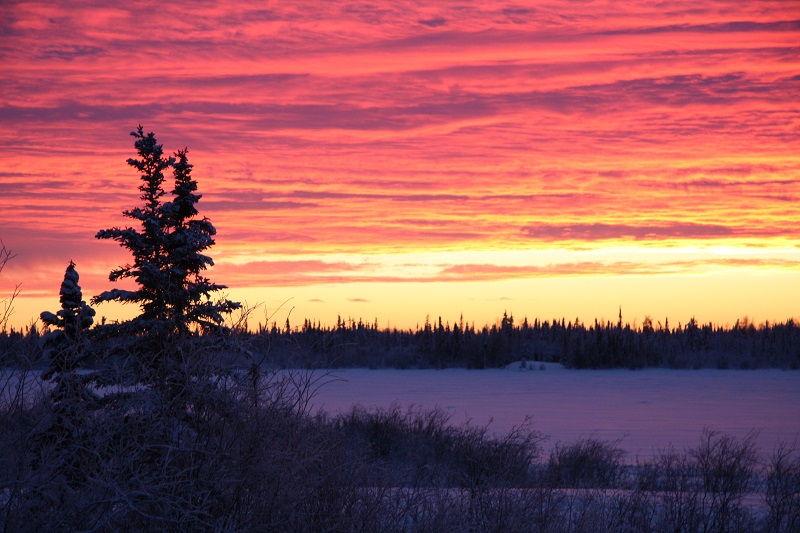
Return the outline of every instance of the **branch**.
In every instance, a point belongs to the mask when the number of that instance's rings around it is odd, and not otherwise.
[[[21,284],[17,284],[12,292],[11,297],[1,300],[2,308],[0,311],[0,331],[5,331],[10,317],[13,313],[13,303],[15,298],[19,295]],[[0,238],[0,273],[1,273],[6,264],[12,259],[16,257],[16,254],[5,246],[5,245]]]

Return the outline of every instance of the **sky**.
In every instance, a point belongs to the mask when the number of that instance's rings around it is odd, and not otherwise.
[[[697,320],[725,325],[747,316],[757,323],[800,316],[800,2],[678,1],[417,2],[400,0],[365,2],[189,2],[5,1],[0,8],[0,240],[17,255],[0,273],[0,298],[7,298],[19,284],[11,325],[30,326],[42,310],[58,310],[58,289],[70,259],[76,262],[85,299],[114,287],[107,273],[132,259],[116,242],[95,240],[97,230],[129,224],[122,211],[139,205],[139,176],[125,161],[135,155],[131,133],[140,123],[171,153],[187,146],[202,198],[197,208],[218,228],[210,279],[228,286],[227,295],[251,308],[250,323],[313,320],[328,324],[350,317],[393,327],[414,327],[426,318],[492,324],[507,311],[516,318],[615,320],[621,308],[626,322]],[[137,310],[106,303],[96,309],[110,320],[132,316]]]

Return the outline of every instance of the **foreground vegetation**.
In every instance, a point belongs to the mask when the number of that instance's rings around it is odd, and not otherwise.
[[[626,460],[618,443],[587,439],[572,443],[556,443],[548,454],[542,452],[543,437],[526,422],[504,436],[494,436],[487,428],[451,424],[443,411],[393,407],[371,411],[358,408],[338,417],[310,413],[309,402],[326,375],[298,371],[266,372],[257,368],[232,372],[187,367],[182,379],[160,390],[135,384],[123,389],[93,390],[67,405],[58,401],[38,375],[6,371],[0,385],[0,531],[130,531],[149,530],[250,531],[797,531],[800,526],[800,457],[796,448],[788,445],[762,455],[755,448],[753,435],[738,439],[708,431],[699,436],[697,447],[687,450],[664,449],[647,461]],[[208,365],[219,359],[211,347],[195,344],[194,349]]]

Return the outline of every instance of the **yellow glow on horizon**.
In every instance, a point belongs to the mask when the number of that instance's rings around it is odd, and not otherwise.
[[[462,283],[430,283],[378,284],[329,284],[316,286],[232,289],[229,296],[252,305],[261,304],[250,322],[251,327],[271,316],[270,321],[282,326],[288,315],[294,326],[301,325],[304,318],[317,320],[327,325],[335,325],[337,317],[359,319],[371,324],[377,318],[380,327],[414,328],[429,316],[432,321],[439,317],[453,325],[462,315],[465,321],[476,325],[493,324],[508,310],[520,322],[523,318],[547,320],[562,319],[592,323],[595,319],[615,321],[621,306],[625,322],[641,324],[647,314],[656,322],[668,319],[672,328],[694,317],[702,323],[710,322],[721,325],[732,325],[736,320],[746,316],[757,323],[783,321],[800,315],[800,272],[723,272],[711,274],[655,276],[554,278]]]
[[[231,288],[224,292],[232,299],[255,308],[248,326],[275,322],[281,327],[288,315],[293,326],[301,325],[305,318],[327,325],[335,325],[337,317],[359,319],[371,324],[377,318],[380,327],[414,328],[429,316],[435,321],[440,316],[452,325],[463,315],[464,320],[477,326],[495,323],[506,310],[520,322],[523,318],[544,320],[561,319],[591,323],[595,320],[615,320],[621,306],[625,322],[641,324],[647,314],[656,322],[668,318],[673,328],[695,316],[701,323],[732,324],[738,319],[747,316],[757,323],[783,321],[800,315],[800,271],[738,269],[698,274],[550,277],[489,281],[327,283],[308,286]],[[43,310],[58,311],[58,295],[47,298],[21,298],[17,300],[12,322],[17,329],[28,325]],[[138,308],[116,304],[105,304],[97,307],[98,318],[127,319],[138,313]]]

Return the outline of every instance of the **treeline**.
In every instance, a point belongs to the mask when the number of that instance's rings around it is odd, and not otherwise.
[[[638,368],[657,367],[681,369],[690,368],[748,369],[767,368],[800,369],[800,325],[793,320],[755,325],[747,320],[738,321],[731,327],[699,323],[694,319],[670,328],[669,321],[655,326],[648,320],[636,328],[628,323],[594,322],[590,324],[562,319],[515,322],[513,315],[505,315],[498,324],[479,327],[461,320],[452,324],[439,318],[412,329],[380,328],[376,322],[340,318],[333,327],[306,319],[301,326],[259,324],[254,331],[232,327],[226,342],[236,351],[240,348],[260,354],[259,359],[269,367],[309,367],[432,368],[462,367],[476,369],[501,367],[520,360],[532,362],[559,362],[570,368]],[[48,332],[47,328],[38,329],[33,325],[25,329],[0,331],[0,365],[7,367],[43,367],[46,363],[42,339]]]
[[[730,327],[699,323],[694,319],[671,328],[667,319],[663,325],[646,318],[640,327],[622,321],[585,323],[560,319],[516,322],[513,315],[505,314],[497,324],[478,327],[461,319],[455,323],[427,320],[415,329],[379,328],[376,322],[339,318],[333,327],[308,320],[298,327],[259,324],[254,333],[239,332],[243,341],[257,351],[270,354],[266,360],[281,367],[313,365],[329,367],[346,366],[411,368],[465,367],[478,369],[500,367],[519,360],[550,362],[559,362],[570,368],[636,368],[655,367],[682,368],[773,368],[800,369],[800,327],[793,320],[756,326],[746,319]]]

